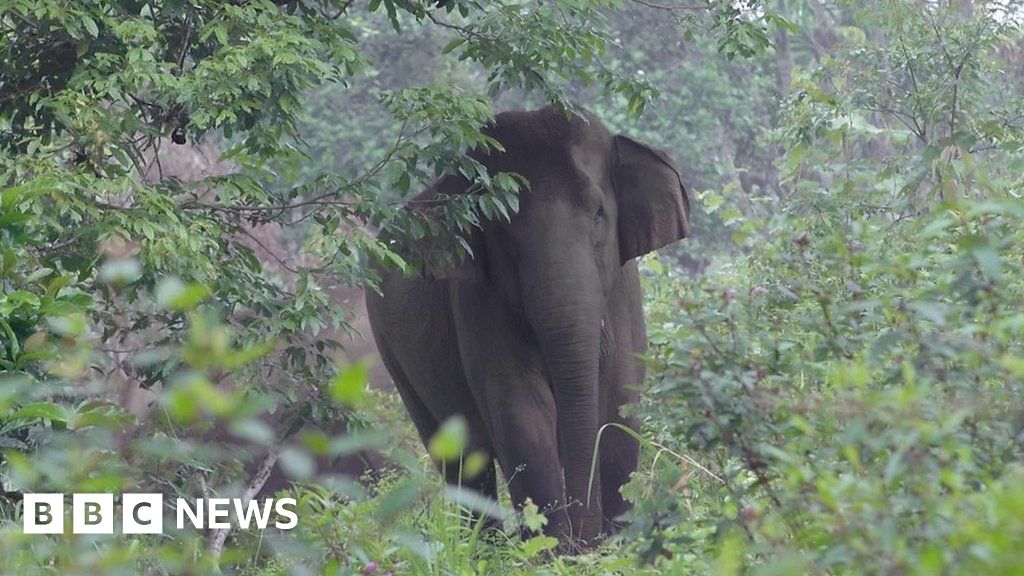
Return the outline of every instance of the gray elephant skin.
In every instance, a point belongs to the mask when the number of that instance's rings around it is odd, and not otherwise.
[[[549,518],[544,532],[583,546],[616,529],[615,519],[630,508],[619,491],[637,465],[639,443],[623,431],[609,426],[601,436],[597,471],[590,480],[597,431],[608,422],[636,428],[636,423],[620,415],[620,407],[635,400],[645,372],[640,356],[647,344],[636,258],[689,234],[689,203],[677,169],[666,153],[622,135],[613,135],[591,114],[571,115],[551,107],[535,111],[502,113],[483,131],[503,145],[504,151],[472,154],[492,172],[515,172],[525,177],[530,185],[519,194],[520,208],[510,219],[485,221],[468,239],[473,253],[458,265],[413,277],[382,268],[380,292],[367,291],[369,318],[381,356],[425,444],[448,417],[461,413],[469,427],[469,451],[480,450],[490,457],[484,471],[472,478],[459,478],[458,466],[446,465],[446,480],[496,499],[495,459],[502,468],[513,503],[519,507],[530,498]],[[425,202],[467,192],[465,178],[445,176],[411,202]]]

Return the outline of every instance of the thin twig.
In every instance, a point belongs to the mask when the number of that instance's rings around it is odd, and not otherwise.
[[[647,7],[671,12],[678,11],[706,11],[711,9],[707,6],[685,5],[663,5],[647,0],[632,0],[635,2]]]
[[[250,501],[256,496],[266,483],[279,457],[280,452],[276,447],[272,447],[264,460],[251,479],[241,497],[243,507],[247,507]],[[219,558],[224,547],[228,536],[230,532],[230,528],[212,530],[209,548],[209,553],[215,560]]]

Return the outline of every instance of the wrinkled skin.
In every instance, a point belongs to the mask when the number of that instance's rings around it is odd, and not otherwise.
[[[474,256],[453,267],[411,278],[384,270],[380,294],[368,292],[368,312],[380,353],[424,442],[453,414],[463,414],[470,428],[470,450],[482,450],[501,464],[514,503],[520,507],[529,497],[549,517],[545,531],[582,547],[617,529],[614,520],[630,507],[618,491],[637,466],[638,444],[624,431],[609,427],[601,437],[598,470],[591,485],[589,479],[598,429],[611,421],[636,429],[635,423],[620,415],[620,407],[634,401],[645,371],[638,357],[647,347],[636,258],[688,234],[689,204],[677,170],[666,154],[623,136],[612,136],[595,117],[567,118],[563,112],[547,108],[538,111],[502,113],[485,132],[502,143],[506,152],[475,156],[492,171],[514,172],[527,177],[531,188],[520,193],[520,210],[508,221],[487,221],[470,238]],[[479,476],[459,479],[458,466],[446,466],[448,481],[497,497],[493,460]],[[416,198],[420,201],[464,192],[465,180],[447,176]]]

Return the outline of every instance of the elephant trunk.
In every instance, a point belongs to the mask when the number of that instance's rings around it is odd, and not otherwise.
[[[525,308],[549,370],[556,406],[560,456],[563,469],[569,526],[558,526],[560,519],[554,519],[552,530],[567,533],[586,542],[593,541],[600,531],[602,524],[599,475],[595,474],[591,485],[590,478],[599,420],[599,394],[598,390],[601,313],[601,295],[595,269],[592,275],[564,273],[564,268],[553,268],[557,275],[548,275],[536,285],[538,294],[526,299]]]

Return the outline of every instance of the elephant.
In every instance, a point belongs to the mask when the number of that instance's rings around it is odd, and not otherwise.
[[[596,446],[599,429],[612,422],[636,430],[637,423],[619,413],[622,406],[636,401],[646,371],[641,359],[648,345],[636,258],[689,235],[690,205],[677,167],[665,152],[622,135],[614,135],[590,112],[569,113],[551,106],[540,110],[502,112],[482,132],[501,143],[502,150],[469,152],[491,172],[519,173],[529,182],[519,194],[519,209],[508,218],[485,219],[465,239],[472,253],[454,265],[428,268],[418,276],[379,266],[379,291],[367,291],[368,315],[380,355],[425,445],[448,417],[461,414],[468,426],[468,451],[481,451],[489,457],[483,472],[473,478],[461,477],[456,465],[445,468],[446,481],[497,498],[495,458],[503,471],[513,504],[520,508],[528,499],[543,509],[548,521],[543,531],[573,545],[588,546],[619,528],[616,519],[631,507],[619,492],[637,466],[639,446],[635,438],[614,426],[607,427]],[[410,202],[425,203],[470,192],[463,176],[444,176]],[[595,448],[599,451],[596,473],[591,473]]]

